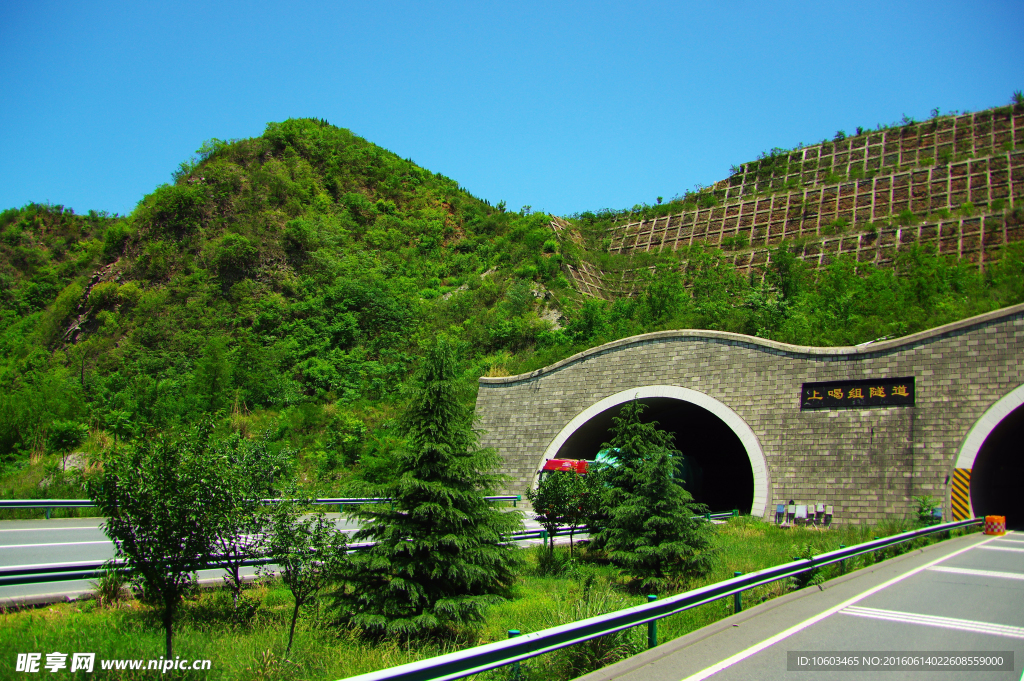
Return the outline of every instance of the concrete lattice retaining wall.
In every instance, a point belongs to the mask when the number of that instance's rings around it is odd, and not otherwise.
[[[914,243],[934,245],[940,252],[982,264],[996,257],[1001,246],[1024,239],[1024,221],[1016,208],[1024,207],[1024,106],[1018,105],[865,133],[837,141],[818,144],[741,166],[733,176],[713,186],[722,200],[719,205],[617,226],[610,231],[610,252],[623,254],[681,249],[699,242],[725,250],[728,260],[744,273],[769,261],[771,249],[787,240],[800,258],[820,268],[839,254],[848,254],[860,262],[889,264],[899,249]],[[601,273],[584,266],[580,273],[570,272],[582,292],[604,296],[598,289],[617,287]],[[893,222],[905,210],[917,215],[910,225]],[[960,213],[964,204],[970,202],[974,208]]]

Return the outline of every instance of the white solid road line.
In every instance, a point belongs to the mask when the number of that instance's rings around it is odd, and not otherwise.
[[[846,608],[880,591],[909,577],[917,574],[943,561],[975,548],[983,547],[982,544],[992,541],[994,537],[975,545],[966,547],[935,560],[874,587],[787,629],[716,664],[686,678],[682,681],[701,681],[733,665]]]
[[[1024,639],[1024,628],[977,621],[878,609],[853,606],[843,610],[842,614],[889,621],[923,625],[1020,639]]]
[[[985,549],[1015,552],[1024,552],[1024,548],[1009,547],[999,546],[986,546],[980,547]]]
[[[30,568],[40,568],[64,566],[70,566],[67,571],[72,571],[77,562],[71,561],[73,562],[63,562],[51,563],[33,564],[11,565],[7,565],[0,567],[0,569],[7,570]],[[92,563],[97,561],[80,561],[86,563]]]
[[[0,545],[0,548],[10,549],[17,548],[42,547],[53,546],[87,545],[88,544],[111,544],[112,542],[108,539],[106,540],[89,541],[79,542],[44,543],[36,544]]]
[[[0,529],[0,532],[33,532],[44,531],[67,530],[86,530],[84,529],[98,530],[102,531],[102,528],[95,526],[85,526],[81,527],[54,527],[30,528]]]
[[[963,568],[935,566],[928,569],[931,571],[942,572],[975,576],[1024,580],[1024,574],[1018,573]]]

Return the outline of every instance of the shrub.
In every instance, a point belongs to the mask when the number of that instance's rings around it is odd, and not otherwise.
[[[107,565],[99,578],[92,583],[98,603],[101,607],[114,604],[126,595],[126,588],[130,581],[130,573],[112,563]]]
[[[113,306],[118,301],[118,285],[114,282],[100,282],[93,286],[88,295],[88,307],[93,312]]]
[[[322,510],[312,513],[307,505],[299,502],[287,501],[277,505],[271,514],[270,525],[269,552],[280,572],[281,579],[291,592],[294,598],[289,629],[289,636],[284,658],[288,657],[293,641],[296,622],[301,607],[313,601],[325,585],[340,575],[345,558],[346,535],[336,528],[333,520],[328,519]]]

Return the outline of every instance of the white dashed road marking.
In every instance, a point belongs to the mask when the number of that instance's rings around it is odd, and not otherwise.
[[[944,628],[1020,639],[1024,639],[1024,627],[1019,627],[969,620],[869,608],[852,606],[840,611],[844,614],[875,619]]]
[[[929,568],[930,571],[942,572],[975,576],[1024,580],[1024,574],[1018,573],[995,571],[964,568],[937,566]]]

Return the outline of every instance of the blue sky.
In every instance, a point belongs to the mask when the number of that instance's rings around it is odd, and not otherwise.
[[[44,2],[0,2],[0,82],[5,99],[0,111],[0,209],[47,201],[76,209],[127,213],[208,139],[260,136],[267,122],[307,116],[325,119],[459,182],[478,197],[562,215],[603,207],[621,208],[669,197],[728,176],[729,168],[775,146],[790,147],[909,116],[926,119],[931,109],[973,111],[1007,103],[1013,91],[1024,89],[1024,2],[1002,2],[714,3],[606,2],[296,2]]]

